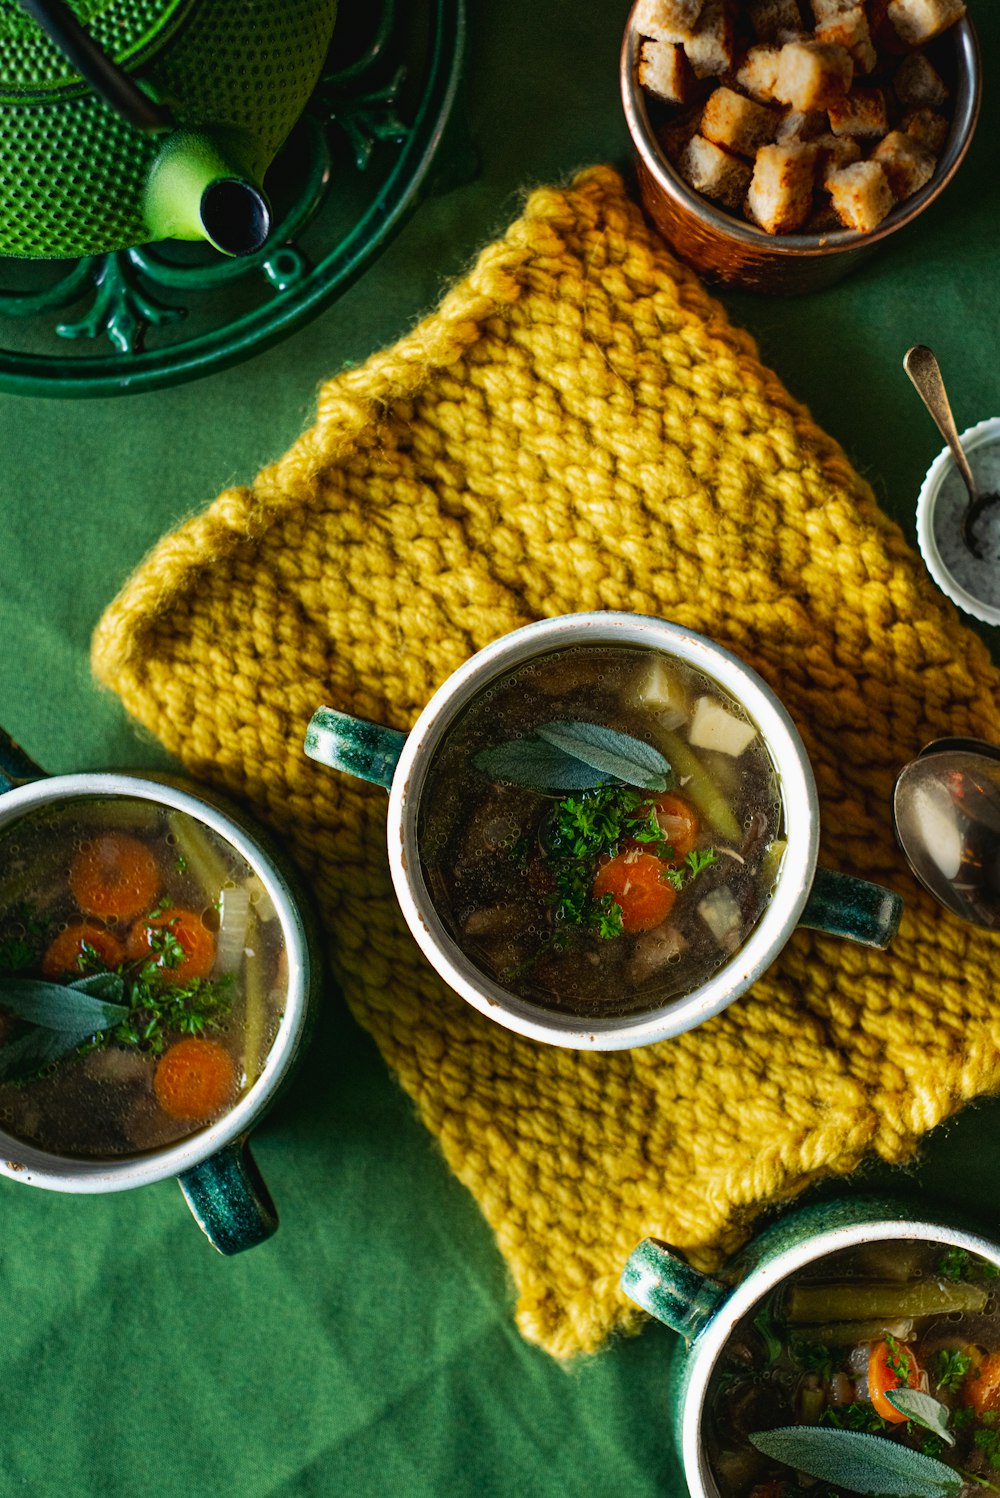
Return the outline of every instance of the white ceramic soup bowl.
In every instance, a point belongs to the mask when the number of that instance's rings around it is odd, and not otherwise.
[[[56,1155],[0,1130],[0,1176],[44,1189],[75,1194],[90,1194],[128,1190],[176,1176],[192,1213],[215,1248],[229,1256],[271,1237],[279,1222],[273,1204],[248,1147],[248,1134],[288,1076],[305,1035],[319,970],[300,898],[259,833],[236,811],[168,782],[120,773],[87,773],[47,776],[0,730],[0,832],[39,809],[85,798],[128,798],[179,811],[217,834],[244,859],[261,883],[279,918],[289,966],[284,1014],[260,1076],[224,1116],[171,1144],[134,1155],[96,1159]]]
[[[642,1046],[669,1038],[700,1024],[725,1009],[771,965],[797,924],[805,924],[873,946],[887,946],[898,925],[902,902],[894,892],[852,877],[817,869],[819,810],[814,776],[802,741],[785,708],[764,681],[733,653],[699,633],[659,618],[619,612],[593,612],[562,616],[520,628],[482,649],[451,675],[431,698],[408,735],[323,707],[313,717],[305,740],[305,753],[327,765],[388,788],[388,856],[394,888],[411,933],[431,964],[453,990],[488,1017],[527,1038],[571,1048],[609,1050]],[[482,971],[454,940],[438,913],[421,871],[417,813],[431,763],[447,731],[475,696],[497,679],[541,655],[580,646],[646,648],[677,659],[717,683],[746,710],[763,737],[779,778],[788,844],[775,890],[751,936],[707,981],[685,995],[636,1013],[580,1016],[567,1009],[550,1009],[513,994]]]
[[[748,1314],[792,1276],[847,1248],[904,1240],[930,1243],[976,1255],[1000,1269],[1000,1244],[969,1225],[929,1214],[926,1203],[904,1199],[861,1196],[816,1203],[787,1214],[755,1237],[716,1275],[705,1275],[692,1268],[680,1252],[654,1239],[644,1239],[629,1256],[621,1277],[621,1289],[633,1301],[684,1339],[675,1345],[664,1392],[664,1408],[668,1415],[690,1498],[719,1498],[704,1434],[712,1377],[733,1333]],[[825,1483],[815,1483],[817,1498],[825,1491]]]

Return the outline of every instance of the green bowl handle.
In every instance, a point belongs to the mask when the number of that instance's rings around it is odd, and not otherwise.
[[[24,753],[21,747],[0,727],[0,793],[6,792],[24,783],[45,778],[47,773]]]
[[[628,1257],[620,1279],[621,1290],[644,1310],[687,1339],[695,1337],[708,1325],[730,1292],[718,1281],[692,1268],[683,1257],[659,1240],[648,1238],[641,1241]]]
[[[178,1177],[180,1187],[196,1220],[214,1247],[225,1256],[235,1255],[264,1241],[277,1232],[278,1218],[271,1197],[250,1151],[246,1136],[241,1136]]]
[[[402,731],[376,724],[323,706],[313,715],[306,732],[304,746],[306,755],[332,768],[338,769],[388,789],[391,785],[397,764],[407,735]]]
[[[899,895],[883,886],[820,867],[816,870],[811,891],[799,924],[875,948],[887,948],[898,929],[904,903]]]

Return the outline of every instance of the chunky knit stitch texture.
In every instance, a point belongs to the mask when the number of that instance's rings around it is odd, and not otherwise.
[[[321,902],[334,966],[348,999],[491,1224],[516,1281],[521,1331],[560,1358],[590,1349],[637,1318],[616,1287],[623,1259],[645,1233],[675,1242],[706,1268],[747,1235],[753,1214],[824,1175],[852,1170],[869,1150],[892,1162],[911,1156],[919,1136],[971,1098],[1000,1085],[1000,1020],[990,1003],[996,950],[989,938],[942,914],[906,874],[889,826],[894,773],[929,739],[946,732],[1000,737],[998,675],[834,443],[758,361],[754,345],[650,232],[611,169],[595,168],[564,189],[535,191],[520,219],[413,333],[322,388],[317,421],[282,460],[162,541],[105,614],[94,641],[95,672],[193,773],[247,799],[285,837]],[[308,717],[321,702],[405,729],[445,675],[497,635],[539,617],[604,607],[662,615],[711,634],[750,662],[780,694],[800,728],[816,769],[822,805],[824,861],[895,885],[908,901],[901,932],[887,955],[798,930],[769,974],[719,1018],[669,1043],[622,1054],[580,1054],[524,1042],[481,1016],[444,988],[420,956],[398,913],[386,868],[384,794],[307,761],[300,749]]]

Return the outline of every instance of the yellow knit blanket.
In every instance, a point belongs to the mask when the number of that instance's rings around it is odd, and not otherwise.
[[[194,774],[243,797],[284,837],[320,901],[334,966],[349,1001],[490,1223],[516,1281],[520,1330],[559,1358],[587,1350],[637,1318],[616,1286],[623,1259],[643,1234],[671,1240],[708,1268],[747,1235],[754,1213],[824,1175],[849,1171],[870,1150],[893,1162],[910,1156],[919,1136],[971,1098],[1000,1085],[1000,1016],[990,1003],[997,946],[940,911],[905,872],[888,816],[894,774],[929,738],[946,733],[1000,737],[1000,682],[979,639],[963,627],[839,449],[758,361],[755,347],[646,227],[615,172],[597,167],[563,190],[537,190],[507,234],[407,337],[322,388],[316,425],[250,487],[233,489],[158,545],[102,619],[94,641],[95,672]],[[675,1040],[628,1053],[582,1054],[532,1044],[493,1024],[444,988],[419,954],[397,909],[386,867],[384,793],[317,766],[301,753],[305,723],[321,703],[405,728],[434,688],[474,650],[535,618],[606,607],[660,615],[707,632],[753,665],[784,699],[804,738],[819,780],[823,861],[894,885],[908,902],[901,933],[887,955],[799,930],[767,976],[719,1018]]]

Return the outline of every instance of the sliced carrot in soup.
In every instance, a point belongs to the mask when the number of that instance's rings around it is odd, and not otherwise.
[[[134,960],[151,959],[175,982],[184,982],[193,978],[207,977],[214,965],[216,946],[215,935],[205,925],[199,913],[172,907],[153,915],[147,915],[136,922],[130,930],[127,942],[127,955]],[[178,946],[183,954],[178,960]]]
[[[236,1067],[230,1052],[218,1041],[187,1036],[169,1048],[158,1062],[153,1083],[155,1095],[162,1110],[171,1117],[191,1120],[206,1119],[219,1112],[232,1099],[236,1084]]]
[[[599,866],[592,887],[592,895],[598,899],[608,894],[621,911],[623,929],[627,932],[639,932],[652,929],[661,924],[671,910],[676,898],[675,889],[662,878],[668,866],[664,861],[650,854],[629,849]]]
[[[116,968],[124,959],[124,948],[114,935],[104,928],[90,923],[77,923],[67,927],[56,935],[42,958],[41,969],[43,978],[54,979],[71,972],[78,977],[81,972],[80,958],[84,955],[84,946],[91,947],[108,969]]]
[[[160,879],[155,859],[149,847],[137,838],[123,833],[106,833],[85,843],[72,860],[69,877],[70,888],[77,905],[86,914],[112,919],[129,919],[151,905],[159,889]]]

